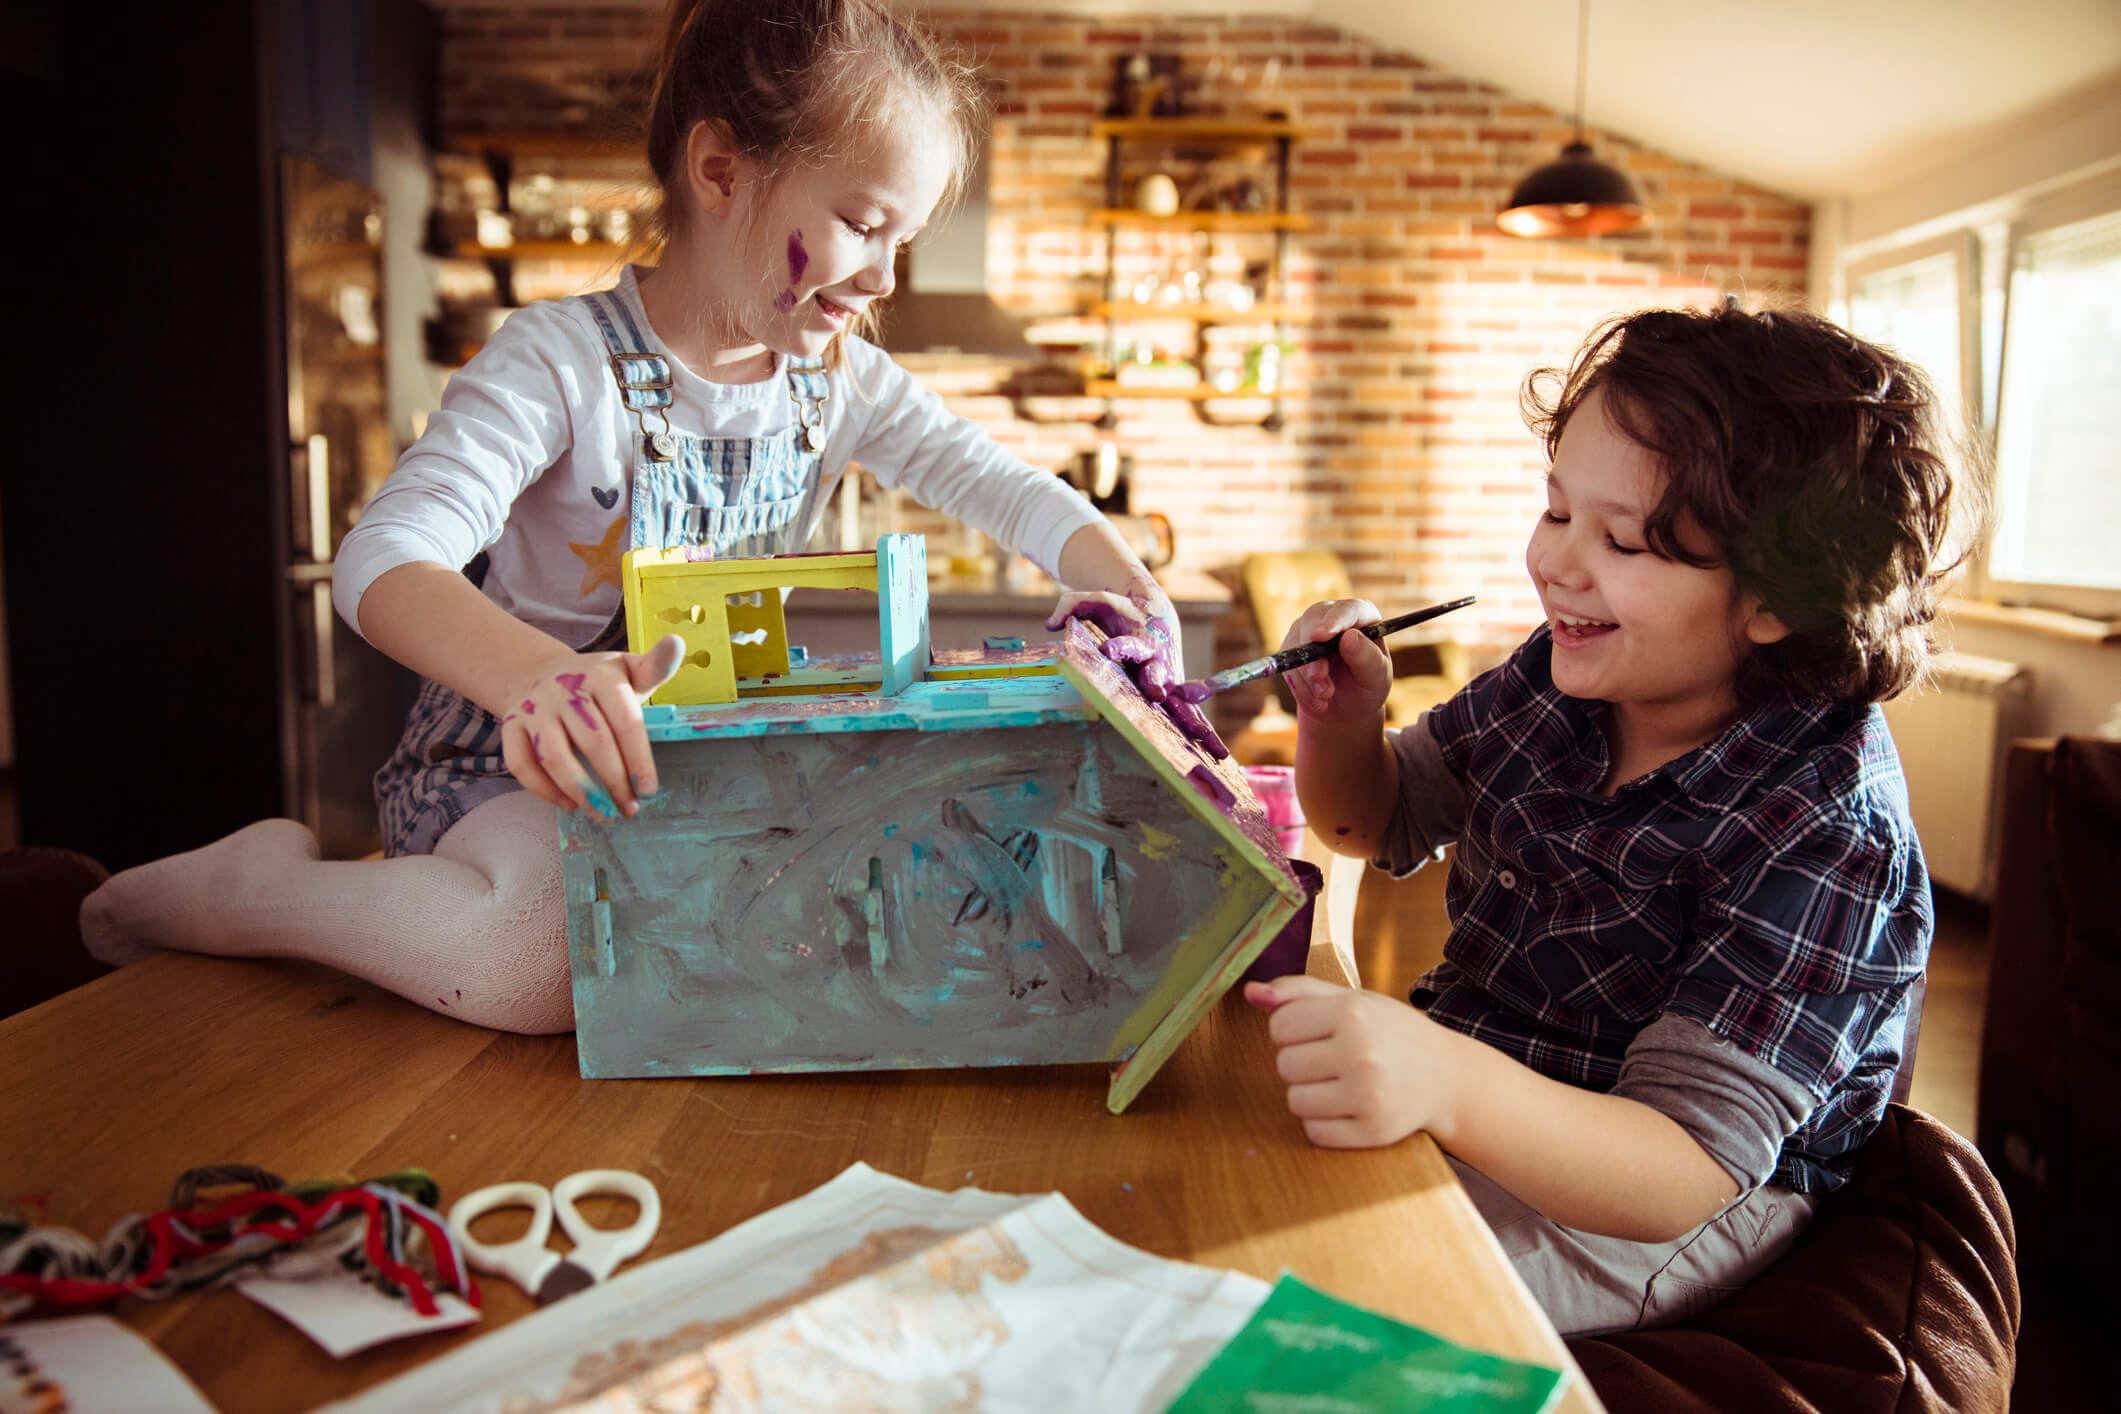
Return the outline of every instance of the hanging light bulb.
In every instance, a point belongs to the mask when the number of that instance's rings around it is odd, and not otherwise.
[[[1580,0],[1575,114],[1576,138],[1564,147],[1560,158],[1531,171],[1517,184],[1505,209],[1497,217],[1497,226],[1506,233],[1523,237],[1557,237],[1597,235],[1640,228],[1648,223],[1651,215],[1625,173],[1595,158],[1585,136],[1584,105],[1589,0]]]

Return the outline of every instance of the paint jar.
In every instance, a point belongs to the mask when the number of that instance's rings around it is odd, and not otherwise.
[[[1243,973],[1239,985],[1248,981],[1270,982],[1279,977],[1302,974],[1307,968],[1316,899],[1323,886],[1323,869],[1307,860],[1291,859],[1290,866],[1305,889],[1307,901]]]
[[[1293,766],[1256,765],[1243,767],[1247,780],[1265,812],[1267,823],[1272,827],[1284,853],[1293,857],[1302,850],[1306,821],[1297,793]]]

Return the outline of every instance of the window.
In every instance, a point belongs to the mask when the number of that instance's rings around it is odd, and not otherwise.
[[[1977,245],[1971,233],[1962,232],[1870,258],[1850,268],[1848,327],[1861,336],[1892,349],[1925,372],[1938,399],[1940,424],[1958,444],[1979,445],[1981,394],[1978,348]],[[1948,452],[1956,475],[1960,459]],[[1954,581],[1970,572],[1961,568]],[[1956,533],[1952,543],[1964,543]]]
[[[1992,587],[2042,585],[2121,590],[2121,439],[2114,420],[2121,407],[2121,211],[2023,233],[2014,242],[2009,277],[1997,421],[1997,522],[1987,569]]]
[[[1969,226],[1933,240],[1870,247],[1845,265],[1848,328],[1893,349],[1929,374],[1950,425],[1995,455],[1995,519],[1989,544],[1976,548],[1966,589],[1980,597],[2066,610],[2096,618],[2121,619],[2121,308],[2121,174],[2109,173],[2032,202],[2004,199],[1968,212]]]
[[[1851,272],[1848,328],[1862,337],[1890,348],[1921,368],[1929,377],[1943,407],[1946,425],[1955,430],[1969,427],[1966,367],[1970,349],[1971,277],[1970,241],[1964,238],[1943,243],[1948,247],[1910,260],[1905,252],[1894,253],[1896,263],[1873,267],[1869,273]]]

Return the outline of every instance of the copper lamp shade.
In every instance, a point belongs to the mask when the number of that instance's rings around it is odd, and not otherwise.
[[[1630,180],[1621,171],[1594,158],[1587,142],[1569,142],[1558,159],[1534,170],[1517,183],[1506,208],[1497,216],[1497,225],[1508,234],[1524,237],[1575,237],[1634,230],[1648,224],[1650,214]]]
[[[1560,158],[1533,170],[1518,183],[1496,224],[1506,234],[1527,238],[1592,236],[1638,229],[1650,222],[1650,214],[1630,180],[1618,169],[1595,159],[1585,138],[1585,94],[1588,59],[1589,0],[1579,0],[1576,84],[1574,119],[1577,137],[1563,148]]]

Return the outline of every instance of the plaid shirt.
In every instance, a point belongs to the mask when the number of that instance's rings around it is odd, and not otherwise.
[[[1548,1076],[1604,1092],[1614,1085],[1630,1042],[1659,1015],[1683,1016],[1810,1089],[1818,1104],[1783,1147],[1771,1181],[1800,1192],[1829,1191],[1847,1180],[1854,1153],[1883,1117],[1900,1059],[1911,985],[1923,974],[1933,927],[1932,899],[1897,756],[1879,708],[1778,702],[1753,709],[1714,740],[1603,797],[1597,793],[1610,768],[1604,703],[1570,698],[1552,686],[1550,632],[1543,625],[1513,656],[1423,719],[1466,797],[1460,829],[1423,830],[1432,846],[1458,839],[1446,894],[1452,929],[1443,964],[1423,978],[1412,999],[1436,1021],[1476,1037]],[[1419,803],[1403,799],[1401,815],[1420,814]]]

